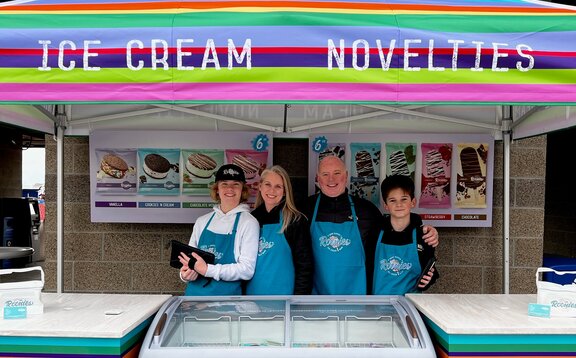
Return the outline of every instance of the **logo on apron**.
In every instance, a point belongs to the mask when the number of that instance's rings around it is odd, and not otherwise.
[[[413,264],[409,262],[404,262],[403,259],[397,256],[392,256],[391,258],[380,260],[380,269],[386,272],[391,275],[396,276],[400,276],[405,272],[410,270]]]
[[[266,253],[268,249],[270,249],[274,246],[274,242],[270,241],[265,241],[267,240],[263,237],[260,237],[258,249],[258,256],[261,256],[265,254]]]
[[[216,261],[221,259],[223,257],[223,253],[217,251],[215,245],[201,245],[199,248],[205,251],[213,253],[215,255],[215,259]]]
[[[338,233],[331,233],[328,235],[319,237],[319,242],[321,247],[325,247],[329,250],[333,252],[337,252],[341,251],[345,247],[351,245],[351,240],[343,237]]]

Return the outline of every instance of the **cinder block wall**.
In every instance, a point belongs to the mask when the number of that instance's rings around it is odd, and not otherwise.
[[[64,292],[135,293],[158,293],[181,294],[185,288],[178,278],[177,270],[168,266],[168,243],[170,239],[188,240],[193,224],[118,224],[90,222],[89,152],[88,137],[65,138],[64,239]],[[536,293],[534,274],[542,260],[544,217],[544,202],[546,162],[546,135],[513,142],[511,156],[511,174],[510,287],[510,293]],[[441,242],[438,251],[441,280],[429,291],[436,293],[501,293],[503,256],[502,229],[502,166],[502,145],[497,141],[495,151],[494,224],[492,228],[440,228]],[[56,291],[56,145],[50,136],[46,141],[46,193],[47,207],[46,234],[45,291]]]
[[[8,197],[17,198],[22,196],[22,151],[21,147],[13,145],[9,143],[9,138],[2,137],[0,141],[0,154],[2,158],[0,162],[0,173],[3,173],[0,177],[0,197]]]

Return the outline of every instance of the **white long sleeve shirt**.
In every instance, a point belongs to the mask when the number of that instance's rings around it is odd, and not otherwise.
[[[234,245],[234,256],[237,263],[229,264],[208,264],[207,272],[205,276],[218,280],[232,281],[239,280],[247,280],[251,279],[254,273],[257,258],[260,230],[258,221],[250,214],[250,207],[246,204],[242,204],[226,213],[222,212],[219,205],[215,206],[212,212],[199,217],[194,225],[189,245],[197,248],[200,237],[213,213],[215,213],[214,217],[210,223],[208,230],[220,234],[228,234],[232,232],[237,213],[241,212],[238,224]]]

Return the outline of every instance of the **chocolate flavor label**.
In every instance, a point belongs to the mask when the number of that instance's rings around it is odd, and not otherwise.
[[[487,215],[481,214],[458,214],[454,215],[454,217],[455,220],[463,220],[480,221],[484,221],[487,219]]]

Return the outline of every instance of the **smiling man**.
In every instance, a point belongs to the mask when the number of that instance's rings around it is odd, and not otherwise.
[[[376,241],[380,230],[381,212],[372,202],[348,194],[347,186],[348,178],[348,172],[343,161],[336,156],[329,156],[322,159],[319,163],[316,176],[320,192],[308,198],[304,211],[310,222],[310,230],[314,260],[314,282],[313,293],[324,295],[363,295],[371,293]],[[434,246],[438,245],[438,232],[432,227],[426,226],[424,238],[428,244]]]

